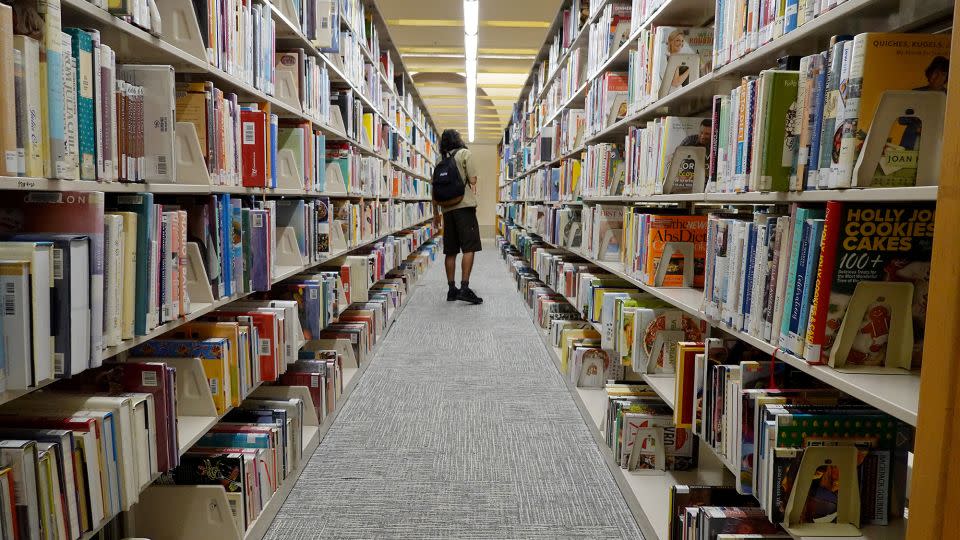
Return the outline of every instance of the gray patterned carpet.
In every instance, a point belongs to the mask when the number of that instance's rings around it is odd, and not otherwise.
[[[642,538],[636,524],[578,410],[556,370],[505,267],[489,241],[478,256],[471,285],[486,302],[480,306],[445,301],[446,284],[441,260],[433,264],[379,349],[378,354],[325,437],[265,537],[269,539],[354,538]]]

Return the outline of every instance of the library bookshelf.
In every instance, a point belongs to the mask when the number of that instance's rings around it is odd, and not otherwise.
[[[59,173],[29,175],[0,166],[0,190],[10,202],[41,194],[105,194],[111,203],[123,199],[156,200],[157,221],[168,205],[186,231],[188,214],[201,207],[211,243],[194,252],[196,231],[179,248],[178,271],[186,270],[177,286],[190,292],[190,307],[128,337],[89,353],[91,366],[125,363],[140,347],[235,307],[275,299],[276,286],[338,267],[362,256],[390,262],[374,272],[384,280],[367,286],[395,287],[397,275],[410,285],[383,325],[384,336],[414,289],[418,268],[432,257],[430,176],[437,157],[438,132],[373,0],[260,0],[253,2],[141,0],[108,10],[106,1],[42,0],[48,14],[59,13],[58,27],[95,37],[96,66],[89,71],[100,71],[100,51],[112,53],[114,76],[119,66],[170,66],[170,97],[177,83],[208,84],[204,130],[194,117],[181,122],[179,104],[167,119],[175,181],[121,181],[122,175],[97,172],[96,179]],[[301,457],[253,518],[217,485],[158,485],[163,469],[123,496],[139,501],[118,511],[104,511],[100,522],[83,524],[77,538],[88,540],[115,535],[171,538],[202,537],[242,540],[262,538],[368,364],[367,360],[342,369],[343,392],[334,402],[318,403],[327,412],[319,418],[315,395],[306,386],[284,386],[278,373],[269,381],[260,374],[240,394],[241,403],[216,407],[213,395],[226,379],[214,379],[200,358],[168,358],[163,363],[175,369],[175,449],[181,458],[216,427],[243,408],[243,399],[296,401],[303,410],[299,449],[288,449]],[[267,254],[265,284],[216,294],[214,257],[220,265],[248,229],[234,212],[250,211],[274,226],[263,247]],[[17,401],[70,389],[70,379],[50,378],[24,388],[0,390],[0,407],[17,407]],[[266,143],[249,138],[243,111],[264,112]],[[262,369],[263,342],[250,344],[254,326],[248,321],[250,369]],[[141,157],[151,151],[148,140],[122,133],[111,142],[140,145]],[[285,205],[305,210],[298,220],[278,224],[278,207]],[[299,54],[299,71],[283,72],[280,55]],[[284,148],[282,130],[294,126],[303,139]],[[352,304],[343,301],[322,332],[347,315]],[[228,3],[239,10],[235,21],[214,12]],[[243,168],[250,143],[256,145],[253,172]],[[212,103],[226,95],[234,107],[214,111]],[[344,298],[344,287],[335,285],[325,298]],[[63,75],[69,81],[71,68],[80,74],[85,64],[77,59]],[[77,101],[79,76],[64,93]],[[101,142],[99,109],[96,153],[109,155]],[[44,117],[39,137],[54,136]],[[113,125],[121,124],[120,111],[137,113],[117,105]],[[158,224],[155,243],[170,242]],[[80,139],[88,125],[67,127]],[[236,251],[239,267],[254,256]],[[107,86],[101,72],[93,76],[98,89]],[[223,155],[236,160],[224,175]],[[314,16],[325,18],[320,32],[311,21]],[[14,80],[1,80],[13,96]],[[14,56],[2,40],[0,54]],[[151,263],[164,259],[150,250]]]
[[[960,218],[960,181],[953,172],[960,162],[960,130],[952,122],[944,127],[942,155],[936,185],[885,188],[718,192],[651,194],[583,192],[589,149],[595,145],[624,142],[632,130],[667,116],[710,116],[713,96],[728,94],[745,78],[776,67],[780,57],[811,55],[827,49],[832,35],[866,32],[949,32],[958,21],[954,3],[947,0],[925,4],[879,0],[850,0],[834,5],[792,29],[720,62],[683,87],[639,106],[629,102],[619,120],[592,125],[589,116],[581,137],[565,137],[561,123],[568,111],[590,108],[591,88],[607,73],[629,71],[630,53],[639,49],[643,31],[662,26],[699,27],[717,25],[714,1],[678,0],[633,4],[633,24],[608,54],[592,59],[593,69],[573,68],[592,54],[589,29],[601,20],[608,5],[630,5],[630,1],[587,0],[563,3],[539,53],[501,142],[501,157],[498,232],[507,240],[519,233],[567,260],[586,262],[708,324],[710,335],[734,338],[839,391],[912,427],[914,438],[907,483],[894,487],[908,500],[908,517],[892,519],[890,525],[861,527],[862,539],[948,538],[960,531],[960,517],[948,510],[960,506],[960,466],[955,458],[960,436],[957,420],[960,372],[951,353],[960,346],[959,256],[952,237]],[[922,369],[896,376],[845,372],[810,363],[744,331],[733,329],[704,312],[703,290],[689,287],[667,288],[649,286],[620,261],[605,261],[555,240],[535,217],[540,210],[616,205],[632,208],[662,209],[673,214],[701,214],[795,204],[818,208],[830,201],[878,204],[937,204]],[[614,462],[602,434],[606,399],[604,389],[569,388],[606,459],[647,538],[668,539],[669,490],[676,484],[731,485],[736,467],[701,440],[699,469],[691,473],[667,472],[661,476],[633,475]],[[549,172],[561,167],[561,187],[566,181],[564,163],[582,161],[583,171],[576,191],[551,193]],[[639,375],[640,379],[671,408],[676,407],[673,375]],[[957,115],[960,90],[952,84],[947,91],[946,119]],[[581,17],[578,31],[572,29],[563,12],[580,8],[590,13]],[[545,335],[545,341],[560,368],[560,352]],[[545,155],[541,142],[553,136],[553,145]],[[955,39],[951,42],[951,56],[960,50]]]

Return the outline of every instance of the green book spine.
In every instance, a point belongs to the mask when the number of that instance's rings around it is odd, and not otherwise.
[[[760,75],[765,78],[764,84],[766,105],[763,139],[763,154],[761,160],[761,190],[788,191],[790,176],[798,138],[797,107],[798,73],[793,71],[765,71]]]

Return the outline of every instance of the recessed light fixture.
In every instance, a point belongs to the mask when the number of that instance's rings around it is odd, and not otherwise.
[[[475,130],[475,110],[477,75],[477,61],[479,14],[479,0],[464,0],[464,33],[467,111],[468,137],[470,142],[474,142]]]

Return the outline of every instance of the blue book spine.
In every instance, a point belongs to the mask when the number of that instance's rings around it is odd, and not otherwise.
[[[262,433],[241,432],[237,433],[223,432],[205,433],[195,445],[199,447],[230,448],[270,448],[270,439],[269,435]]]
[[[310,329],[314,336],[319,335],[320,331],[325,327],[328,321],[324,321],[322,318],[321,306],[323,294],[323,288],[321,282],[313,280],[306,284],[307,295],[306,304],[306,310],[310,325]]]
[[[802,224],[798,224],[802,231],[802,235],[800,243],[796,275],[796,283],[790,305],[791,307],[788,331],[789,338],[785,349],[792,353],[797,354],[797,342],[796,337],[799,335],[800,321],[803,308],[803,295],[806,282],[807,269],[810,264],[809,257],[809,245],[811,236],[810,225],[810,220],[805,220]]]
[[[325,159],[319,159],[319,156],[325,156],[326,140],[324,135],[320,134],[318,137],[318,151],[317,153],[318,159],[314,160],[317,162],[317,191],[322,193],[326,191],[326,174]]]
[[[248,292],[245,281],[243,280],[244,270],[243,237],[243,210],[241,200],[231,200],[231,222],[232,232],[230,236],[231,240],[230,248],[232,251],[232,263],[233,275],[237,277],[236,282],[237,292],[242,294]]]
[[[744,292],[742,296],[741,309],[743,316],[741,320],[740,330],[746,330],[746,322],[751,314],[750,309],[752,298],[752,287],[754,276],[754,272],[755,258],[757,246],[757,226],[752,223],[748,225],[748,236],[746,254],[744,258],[746,268],[743,274],[744,278],[741,287]]]
[[[217,211],[219,215],[221,258],[221,263],[222,281],[224,284],[224,294],[227,296],[233,296],[235,289],[235,284],[233,279],[232,256],[232,242],[230,236],[231,227],[232,225],[230,195],[228,194],[218,195],[218,206]]]
[[[153,194],[148,193],[133,195],[122,195],[117,198],[116,209],[137,213],[137,228],[135,306],[134,331],[135,335],[144,335],[148,332],[147,325],[150,284],[150,253],[153,233],[155,226],[153,222]]]
[[[803,291],[801,295],[801,309],[798,330],[799,343],[798,344],[799,350],[793,351],[796,355],[802,355],[813,296],[815,288],[820,257],[820,253],[824,224],[824,219],[812,219],[807,221],[808,232],[809,236],[808,243],[807,265],[805,270]]]
[[[823,118],[823,112],[826,95],[826,81],[829,68],[829,54],[824,51],[821,55],[822,66],[814,83],[812,100],[813,108],[813,124],[811,132],[810,146],[806,171],[807,175],[802,180],[804,184],[804,189],[816,189],[816,183],[808,181],[817,175],[810,176],[810,172],[819,169],[820,141]]]
[[[785,34],[796,29],[798,21],[798,0],[786,0],[785,9],[784,27],[783,32]]]
[[[269,291],[271,285],[270,266],[268,246],[268,219],[266,210],[258,209],[253,209],[250,216],[252,225],[251,230],[253,262],[251,272],[253,288],[256,291]]]
[[[65,111],[63,79],[63,54],[71,54],[71,51],[62,51],[61,38],[60,12],[59,7],[55,13],[49,12],[45,15],[44,32],[50,32],[41,40],[41,46],[46,45],[47,129],[50,161],[48,165],[50,172],[49,176],[66,179],[74,179],[68,174],[77,165],[66,163]],[[51,21],[50,17],[56,17],[56,22]]]
[[[791,255],[789,265],[787,271],[786,291],[783,297],[783,307],[779,345],[782,348],[786,348],[788,341],[788,337],[790,325],[790,315],[793,305],[793,301],[796,287],[797,273],[797,268],[800,251],[800,246],[803,234],[803,229],[802,225],[805,221],[808,210],[804,208],[798,208],[794,217],[792,232],[793,237],[791,245]]]

